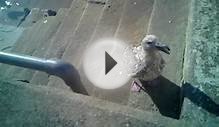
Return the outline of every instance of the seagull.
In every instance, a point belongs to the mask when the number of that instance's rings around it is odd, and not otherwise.
[[[147,81],[151,81],[157,78],[161,73],[166,64],[160,52],[161,51],[167,54],[170,54],[170,48],[165,44],[160,43],[155,35],[146,35],[141,42],[142,43],[138,46],[133,48],[132,52],[134,53],[134,57],[135,65],[134,69],[132,69],[132,73],[131,75],[134,79],[133,83],[132,81],[131,91],[136,91],[140,92],[141,88],[142,90],[142,85],[140,81],[139,80]]]

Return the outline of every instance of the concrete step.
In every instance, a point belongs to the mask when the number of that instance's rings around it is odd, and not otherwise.
[[[125,8],[122,16],[121,17],[120,23],[115,34],[115,37],[122,40],[123,41],[130,44],[139,44],[140,42],[146,34],[148,27],[149,21],[153,7],[154,0],[146,0],[148,1],[142,0],[135,0],[137,1],[128,0],[125,6]]]
[[[62,55],[65,49],[66,45],[68,45],[69,41],[71,37],[75,32],[77,28],[78,30],[78,26],[82,18],[87,7],[87,1],[83,0],[74,0],[72,4],[68,14],[67,15],[64,19],[59,29],[53,39],[51,44],[48,46],[48,50],[47,51],[43,57],[46,58],[61,58]],[[48,83],[48,79],[49,75],[45,73],[40,72],[36,72],[30,82],[31,82],[34,84],[41,84],[45,85]]]
[[[147,29],[147,25],[149,21],[150,15],[150,14],[152,10],[153,1],[148,1],[146,2],[141,0],[133,1],[126,0],[122,7],[123,10],[119,20],[118,25],[115,32],[114,33],[113,37],[114,37],[127,43],[136,42],[134,43],[139,43],[141,39],[141,37],[144,37]],[[127,102],[129,95],[129,91],[130,87],[129,83],[123,87],[116,90],[104,90],[94,87],[93,88],[93,96],[106,100],[108,100],[122,104],[127,104]],[[102,39],[101,38],[101,36],[98,38],[98,33],[96,39]],[[111,35],[107,38],[112,37]],[[103,32],[105,31],[100,31]]]
[[[219,1],[192,1],[191,5],[190,14],[189,26],[187,32],[187,42],[185,55],[184,70],[184,77],[183,92],[184,100],[181,119],[182,119],[182,127],[198,126],[209,127],[217,127],[219,124],[219,83],[219,74],[218,49],[219,33],[218,35],[219,28],[218,26],[219,22],[217,13],[219,8]]]
[[[115,0],[111,1],[108,1],[108,5],[106,5],[104,10],[102,13],[102,15],[97,23],[96,27],[94,31],[88,40],[87,44],[84,45],[84,49],[81,50],[83,50],[91,44],[98,40],[98,39],[114,37],[114,34],[116,30],[119,23],[120,18],[123,11],[123,7],[126,1],[127,0]],[[82,82],[85,84],[86,89],[90,95],[98,97],[99,95],[95,92],[93,91],[94,87],[87,79],[83,72],[82,66],[79,65],[78,68]],[[67,53],[65,53],[64,59],[66,59],[70,57],[73,57],[74,59],[78,59],[76,57],[74,58],[71,54],[73,54],[74,53],[69,53],[66,55]],[[57,80],[55,83],[58,85],[63,84],[63,81],[61,80]],[[78,63],[82,62],[81,61],[81,59],[76,60],[72,60],[75,61],[79,61]],[[74,51],[72,49],[71,52]],[[71,61],[72,58],[70,58]],[[78,47],[73,47],[76,48]],[[70,52],[70,51],[66,51],[69,52]],[[53,84],[54,86],[54,81]]]
[[[0,10],[0,23],[6,25],[8,25],[17,26],[22,18],[23,18],[24,14],[24,8],[27,8],[31,10],[34,8],[45,9],[51,9],[57,11],[61,8],[69,8],[73,0],[61,0],[63,1],[57,0],[8,0],[9,3],[10,1],[11,6],[6,9],[2,10]],[[4,0],[1,0],[2,4],[5,4],[0,6],[2,7],[5,7],[6,5]]]
[[[91,38],[86,40],[88,34],[84,32],[80,34],[80,38],[82,38],[82,34],[86,34],[83,37],[86,43],[82,43],[84,40],[79,39],[78,43],[73,43],[70,47],[64,54],[63,59],[71,62],[79,71],[82,83],[85,87],[89,94],[89,95],[104,99],[123,104],[127,103],[129,95],[129,85],[117,90],[112,91],[108,91],[102,90],[96,88],[87,80],[82,68],[81,63],[81,52],[85,49],[83,48],[88,46],[93,43],[97,40],[106,37],[116,37],[121,40],[128,43],[133,42],[137,43],[145,36],[152,9],[153,1],[146,2],[142,0],[138,0],[135,4],[133,1],[119,1],[108,1],[108,5],[106,7],[94,32]],[[50,82],[51,85],[57,84],[58,85],[65,83],[61,80],[54,79],[54,82]],[[107,32],[108,25],[111,26],[108,32]],[[112,10],[109,13],[108,10]],[[111,15],[115,13],[117,15]],[[108,19],[114,19],[112,21]],[[86,27],[87,31],[89,27]],[[109,22],[113,22],[109,24]]]
[[[32,10],[31,8],[31,13],[26,17],[25,21],[22,22],[19,27],[27,27],[32,26],[32,25],[40,20],[41,20],[45,17],[44,16],[41,9],[37,8],[33,8]]]
[[[122,7],[123,7],[123,10],[121,15],[120,16],[119,22],[115,32],[113,36],[119,40],[120,40],[128,44],[135,44],[140,42],[141,40],[145,35],[147,30],[148,24],[152,10],[153,4],[153,0],[147,0],[149,1],[142,0],[138,0],[134,1],[130,0],[126,0]],[[93,91],[95,96],[96,96],[103,99],[108,100],[122,104],[127,104],[129,96],[130,86],[130,82],[127,83],[127,84],[120,88],[115,90],[104,90],[97,88],[95,88],[95,86]]]
[[[17,40],[21,35],[24,30],[24,28],[18,28],[14,26],[12,26],[0,24],[0,51],[10,51],[12,49],[14,44],[15,44]]]
[[[142,127],[172,127],[181,125],[179,122],[172,119],[166,118],[143,111],[120,105],[113,103],[74,93],[65,91],[52,87],[31,85],[18,82],[5,82],[1,80],[0,84],[0,110],[2,115],[0,117],[0,124],[5,127],[10,127],[16,125],[17,127],[26,126],[61,126],[70,127],[74,126],[93,127],[101,127],[106,126],[113,127],[122,126],[127,127],[131,126]]]
[[[43,58],[47,51],[49,46],[51,45],[53,38],[55,38],[56,33],[52,34],[49,40],[45,40],[45,42],[41,42],[41,43],[35,50],[31,55],[36,57]],[[56,17],[55,17],[50,21],[48,19],[48,23],[49,22],[55,22],[52,24],[51,25],[55,27],[51,27],[51,31],[52,29],[57,30],[59,29],[60,25],[63,21],[63,19],[66,15],[68,13],[68,9],[64,8],[60,8],[58,12]],[[27,69],[23,69],[22,72],[21,70],[19,76],[16,76],[17,79],[20,79],[29,81],[31,80],[33,76],[36,71],[34,70]],[[59,26],[56,26],[56,24],[59,25]],[[49,24],[47,24],[49,25],[51,24]]]
[[[10,52],[12,50],[13,46],[22,34],[24,30],[24,28],[18,28],[14,26],[12,26],[0,24],[0,51],[6,52]],[[5,70],[7,70],[8,66],[4,65],[5,64],[0,64],[0,75],[1,77],[5,75]]]
[[[106,6],[105,5],[87,2],[86,8],[77,27],[75,31],[72,35],[68,35],[68,40],[66,45],[62,45],[59,47],[62,47],[58,49],[58,53],[57,56],[61,56],[63,60],[70,62],[73,66],[74,65],[77,70],[79,70],[79,67],[78,69],[82,56],[82,55],[85,49],[84,47],[86,47],[90,40],[98,22],[100,19]],[[56,77],[51,76],[49,80],[50,80],[48,84],[50,86],[58,87],[62,88],[66,89],[65,88],[69,89],[62,80],[61,80]]]
[[[13,49],[10,51],[14,53],[29,55],[32,55],[43,47],[42,46],[48,43],[49,43],[53,36],[55,34],[63,19],[63,15],[62,14],[58,15],[54,17],[47,17],[34,24],[32,27],[25,29],[25,30],[21,36],[15,44]],[[6,69],[8,70],[4,72],[5,77],[10,78],[12,78],[16,80],[27,80],[32,77],[30,76],[32,75],[23,75],[22,76],[21,71],[27,70],[26,69],[18,67],[10,66]],[[4,65],[5,67],[9,65]]]
[[[16,27],[20,20],[23,18],[24,14],[24,10],[23,8],[11,7],[4,10],[1,10],[0,13],[0,24],[12,26]]]
[[[166,62],[166,67],[165,67],[161,77],[160,77],[149,84],[148,82],[143,82],[146,91],[142,91],[140,94],[131,92],[129,100],[129,106],[130,106],[155,113],[160,113],[165,116],[177,119],[179,119],[180,115],[181,107],[182,103],[181,99],[181,82],[183,75],[183,67],[184,53],[186,41],[186,32],[188,24],[189,16],[190,0],[177,0],[173,2],[172,0],[155,0],[154,6],[149,25],[148,34],[154,34],[158,36],[162,42],[168,44],[171,50],[171,54],[169,55],[162,54]]]
[[[69,8],[73,0],[61,0],[63,1],[57,0],[10,0],[12,4],[12,6],[18,6],[14,4],[17,3],[19,3],[19,6],[17,7],[22,7],[22,8],[26,7],[31,9],[32,8],[48,9],[52,9],[57,11],[61,8]]]
[[[191,1],[187,0],[182,1],[178,0],[174,2],[171,0],[163,0],[159,1],[156,1],[155,4],[150,25],[148,32],[150,34],[154,34],[158,36],[160,40],[168,44],[171,50],[171,54],[167,55],[163,54],[163,56],[167,64],[162,75],[179,86],[181,85],[183,69],[183,61],[184,53],[186,42],[186,32],[188,24],[189,6]]]

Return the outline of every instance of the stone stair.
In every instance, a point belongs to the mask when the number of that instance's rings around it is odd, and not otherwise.
[[[37,8],[33,8],[32,7],[31,12],[26,18],[25,21],[21,23],[19,27],[25,27],[23,28],[28,27],[34,26],[33,25],[33,24],[38,22],[38,21],[43,19],[44,17],[43,13],[42,13],[41,9]]]
[[[73,0],[60,0],[62,1],[58,0],[10,0],[10,2],[14,5],[15,3],[19,3],[19,6],[18,7],[36,8],[45,9],[52,9],[57,11],[61,8],[69,8]]]
[[[171,77],[164,72],[164,76],[173,78],[164,80],[167,81],[173,79],[174,83],[172,83],[170,87],[164,87],[166,90],[171,88],[171,92],[169,95],[167,91],[163,91],[163,95],[168,95],[169,98],[173,96],[169,101],[168,105],[159,105],[168,98],[163,98],[160,100],[154,100],[154,95],[148,95],[148,93],[130,93],[130,83],[117,90],[109,91],[99,89],[89,82],[84,73],[81,64],[83,52],[87,47],[99,39],[106,38],[117,38],[130,44],[135,44],[139,43],[146,33],[151,33],[161,35],[161,33],[165,33],[167,37],[172,36],[166,32],[173,30],[178,23],[184,23],[186,20],[186,14],[183,20],[176,18],[176,23],[169,25],[168,19],[172,16],[164,16],[166,22],[160,23],[158,18],[163,15],[162,9],[168,7],[168,3],[163,5],[162,1],[146,0],[137,0],[133,2],[132,0],[112,0],[104,1],[105,5],[95,3],[84,0],[76,0],[72,2],[70,9],[60,9],[57,16],[53,17],[44,18],[35,23],[32,27],[26,29],[23,34],[17,42],[11,52],[14,52],[44,58],[60,58],[71,63],[80,73],[81,80],[89,95],[95,97],[125,105],[147,111],[157,114],[165,112],[163,115],[170,117],[172,112],[172,114],[179,110],[180,98],[180,91],[179,87],[173,85],[176,81],[179,86],[181,78],[180,76]],[[51,87],[60,88],[67,91],[72,91],[62,80],[57,77],[51,76],[45,73],[16,67],[11,67],[7,65],[3,65],[3,75],[11,80],[27,82],[31,84],[42,85],[46,85]],[[178,64],[182,65],[181,60],[183,59],[182,52],[179,52],[179,58],[176,57],[175,61],[179,60]],[[170,25],[160,33],[158,28],[156,27],[161,24],[165,26]],[[178,12],[183,12],[186,6],[186,2],[177,3],[180,7],[182,3],[185,5]],[[178,41],[173,39],[167,42],[172,42],[169,46],[175,46]],[[171,65],[166,68],[175,67],[171,74],[177,69],[178,65]],[[165,11],[165,14],[173,11],[175,7]],[[155,90],[163,90],[163,86],[158,89],[154,89],[153,93],[159,93]],[[169,111],[157,110],[161,108],[165,110],[168,106]],[[170,115],[165,115],[166,111]],[[177,10],[173,15],[178,13]],[[172,50],[176,52],[178,50]]]
[[[194,70],[188,71],[186,64],[193,66],[189,61],[195,58],[184,55],[188,53],[188,47],[187,43],[191,41],[189,33],[193,30],[191,24],[189,24],[194,17],[191,17],[191,8],[198,5],[191,4],[196,0],[186,0],[159,0],[102,0],[102,4],[86,1],[88,0],[74,0],[69,8],[60,8],[57,16],[44,18],[38,17],[38,21],[24,30],[22,35],[14,45],[11,52],[35,56],[42,58],[47,58],[62,59],[71,63],[79,72],[83,84],[88,92],[89,96],[84,96],[79,94],[73,93],[70,87],[57,77],[51,76],[45,73],[6,65],[1,65],[0,76],[6,80],[11,81],[11,83],[1,82],[0,91],[9,91],[9,93],[2,93],[8,96],[6,96],[2,107],[11,106],[13,110],[1,111],[7,115],[11,113],[15,110],[18,112],[13,116],[3,117],[4,124],[9,126],[18,121],[22,124],[32,125],[34,124],[44,126],[47,124],[51,126],[55,125],[66,126],[87,126],[91,125],[98,126],[102,126],[104,122],[106,126],[147,126],[151,127],[164,126],[173,127],[178,126],[202,126],[194,121],[195,117],[190,115],[190,112],[197,111],[191,101],[187,99],[183,100],[185,96],[183,81],[192,82],[194,78],[190,77]],[[104,38],[117,38],[129,44],[137,44],[146,34],[155,34],[163,41],[169,45],[171,49],[171,56],[164,55],[167,65],[161,77],[152,82],[153,86],[143,82],[146,86],[142,92],[138,93],[130,92],[130,83],[121,88],[111,91],[102,90],[93,86],[92,82],[89,82],[84,73],[81,63],[84,50],[97,40]],[[215,127],[218,120],[215,116],[207,117],[208,122],[204,121],[206,116],[204,111],[198,114],[201,115],[201,123],[206,125],[212,121],[213,123],[211,127]],[[31,119],[25,123],[22,117],[16,121],[16,116],[22,116],[30,112],[35,115],[29,115],[30,118],[37,119],[31,123]],[[16,99],[22,101],[16,106],[12,106]],[[28,25],[35,16],[32,17],[23,25]],[[211,96],[218,102],[218,98],[211,94]],[[46,120],[42,120],[39,116],[41,115]],[[17,82],[18,81],[27,82],[28,84]],[[181,110],[181,106],[183,115],[180,118]],[[39,11],[36,10],[36,18]],[[194,124],[189,125],[188,121]],[[217,85],[213,87],[217,89]],[[173,120],[180,119],[180,121]]]
[[[10,7],[7,7],[7,9],[0,10],[0,23],[6,25],[10,25],[17,26],[22,18],[23,18],[24,14],[24,8],[28,8],[28,9],[32,10],[31,14],[36,12],[35,8],[38,8],[39,10],[44,9],[51,9],[57,11],[61,8],[69,8],[73,0],[61,0],[63,1],[57,0],[9,0],[7,1],[11,3]],[[7,0],[1,0],[1,4],[5,4],[5,1]],[[2,7],[7,6],[5,5],[1,5]],[[25,26],[26,28],[27,24],[26,24],[22,26]],[[30,15],[29,17],[31,17]]]
[[[177,119],[179,119],[181,110],[182,102],[181,87],[183,75],[184,52],[185,48],[187,27],[188,27],[189,9],[191,8],[189,0],[177,0],[173,2],[172,0],[155,0],[147,33],[157,35],[162,41],[170,46],[171,51],[171,55],[162,54],[167,64],[163,71],[162,76],[157,79],[153,82],[153,85],[148,85],[146,81],[145,84],[146,85],[145,90],[147,92],[137,93],[130,93],[129,105],[140,109],[150,111],[156,113],[160,113],[165,116]]]
[[[82,19],[82,17],[87,7],[87,2],[84,0],[75,0],[72,4],[68,14],[67,15],[64,19],[63,22],[60,27],[53,39],[51,44],[43,57],[46,58],[61,58],[62,55],[70,40],[71,36],[75,34],[76,29],[78,29],[79,24]],[[31,80],[31,82],[35,83],[36,84],[47,84],[49,80],[49,75],[45,73],[40,72],[36,72]],[[62,85],[61,87],[64,88],[62,87],[66,88],[66,87]],[[72,16],[69,16],[70,15]]]
[[[49,43],[53,36],[55,34],[61,23],[65,14],[66,14],[67,9],[60,9],[57,16],[53,17],[47,17],[40,20],[33,25],[33,26],[26,29],[25,29],[20,37],[14,45],[11,51],[12,52],[14,52],[26,55],[34,55],[39,54],[39,51],[43,53],[43,51],[45,52]],[[33,77],[32,76],[33,71],[25,69],[18,67],[10,66],[6,65],[2,65],[2,70],[1,68],[2,76],[14,79],[15,80],[21,80],[30,81],[28,80]]]
[[[62,58],[63,59],[73,64],[79,71],[81,78],[82,82],[88,91],[89,95],[112,101],[121,103],[126,104],[128,99],[129,93],[129,86],[126,86],[118,90],[113,91],[109,91],[99,90],[92,85],[86,78],[83,72],[83,69],[81,65],[82,57],[81,52],[83,52],[85,48],[83,47],[87,47],[96,41],[96,40],[108,37],[114,37],[126,42],[127,37],[130,42],[136,43],[140,41],[141,38],[145,35],[147,28],[147,23],[149,20],[153,5],[153,1],[149,1],[145,3],[145,1],[141,0],[136,1],[136,4],[133,3],[133,1],[118,1],[108,1],[106,6],[104,7],[101,5],[96,5],[92,3],[88,4],[87,12],[85,12],[84,16],[81,21],[79,25],[78,29],[71,39],[72,43],[68,46]],[[61,80],[55,77],[51,77],[49,82],[49,86],[54,84],[61,85],[65,83]],[[98,10],[97,12],[93,11],[92,14],[88,9],[96,9],[100,8],[103,11]],[[98,19],[98,17],[91,16],[94,15],[98,16],[99,13],[99,20],[91,20],[94,19]],[[89,24],[85,23],[89,20]],[[118,6],[122,4],[124,6]],[[114,20],[108,20],[110,19],[116,19]],[[96,23],[93,26],[92,23]],[[109,27],[110,31],[107,30]],[[140,9],[140,13],[138,13]],[[132,38],[132,40],[129,39]]]
[[[185,55],[184,72],[184,77],[183,92],[185,97],[183,105],[182,113],[181,117],[182,121],[182,127],[192,126],[209,127],[217,127],[219,124],[219,83],[218,85],[219,77],[218,49],[219,34],[218,33],[219,29],[218,24],[219,24],[218,15],[219,5],[219,1],[212,1],[210,2],[206,0],[201,1],[197,1],[193,0],[191,3],[192,7],[189,11],[190,13],[189,28],[187,32],[187,42]]]
[[[134,126],[139,127],[149,127],[178,126],[179,122],[171,119],[162,117],[145,111],[142,111],[125,106],[120,105],[91,97],[78,94],[66,91],[52,87],[48,86],[39,86],[18,82],[5,82],[1,80],[0,84],[0,96],[1,94],[0,103],[0,109],[1,113],[0,120],[0,124],[5,127],[10,127],[16,125],[17,127],[26,126],[61,126],[70,127],[74,126],[87,127],[115,127],[119,126],[124,127]]]
[[[24,28],[18,28],[14,26],[4,25],[5,24],[0,24],[0,51],[10,51],[12,48],[17,39],[20,37],[24,30]]]

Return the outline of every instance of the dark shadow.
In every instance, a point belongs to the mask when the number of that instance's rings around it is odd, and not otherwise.
[[[214,114],[219,117],[219,105],[214,102],[211,98],[197,88],[188,83],[182,84],[182,88],[162,76],[161,76],[156,79],[150,82],[141,80],[142,86],[143,84],[142,90],[146,92],[151,98],[159,110],[159,111],[162,115],[176,119],[179,119],[180,117],[182,105],[185,96],[187,98],[196,105],[201,107],[210,113]]]
[[[143,85],[143,89],[151,98],[159,110],[159,111],[162,115],[176,119],[178,119],[180,118],[181,108],[182,105],[181,104],[182,101],[180,95],[180,87],[162,76],[161,76],[156,79],[152,81],[148,82],[149,81],[141,81],[141,82]]]
[[[22,11],[10,11],[12,12],[8,12],[7,14],[9,18],[13,20],[17,20],[24,16],[24,12]]]
[[[210,113],[215,114],[217,116],[219,116],[219,104],[217,104],[208,96],[203,92],[197,88],[196,88],[190,84],[189,83],[185,83],[184,85],[183,83],[182,90],[184,97],[188,98],[191,101],[196,105],[203,108],[204,109]]]
[[[56,64],[58,65],[54,67],[53,72],[50,72],[50,73],[59,77],[63,79],[67,86],[68,85],[74,92],[86,95],[88,95],[88,93],[84,86],[83,85],[81,81],[79,73],[75,68],[74,66],[68,63],[62,62],[64,63]]]
[[[25,21],[27,16],[30,14],[31,10],[27,8],[24,8],[24,16],[23,17],[20,21],[17,26],[18,27]]]
[[[17,26],[18,27],[25,21],[27,16],[30,14],[31,10],[27,8],[23,8],[25,9],[22,11],[12,11],[7,13],[8,17],[12,20],[19,20],[19,22]]]

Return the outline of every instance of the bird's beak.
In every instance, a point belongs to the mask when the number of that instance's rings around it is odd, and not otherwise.
[[[170,54],[170,49],[166,44],[156,43],[155,46],[158,50],[162,51],[167,54]]]

